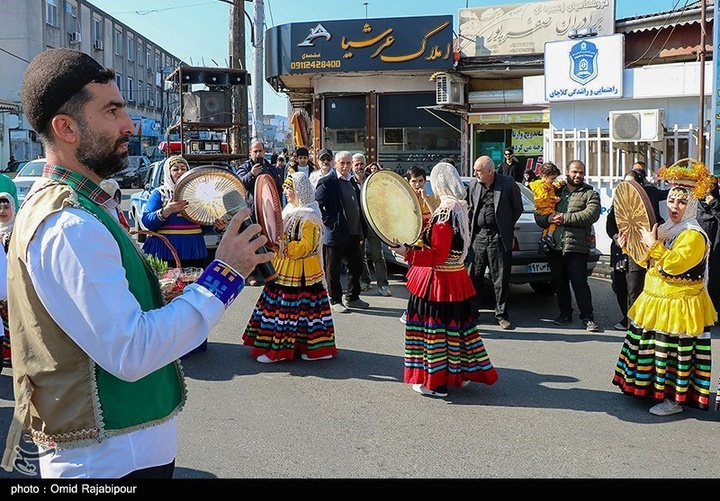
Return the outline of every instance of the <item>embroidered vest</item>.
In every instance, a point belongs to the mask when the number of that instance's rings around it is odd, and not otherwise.
[[[25,201],[23,214],[16,220],[9,250],[8,280],[11,336],[13,340],[13,363],[15,411],[2,462],[3,469],[11,469],[15,454],[14,450],[23,431],[29,433],[35,443],[47,447],[68,448],[92,445],[107,437],[126,433],[168,421],[182,409],[186,398],[186,389],[179,360],[174,362],[135,382],[122,381],[100,367],[62,331],[42,305],[32,285],[27,268],[27,248],[38,227],[49,215],[69,207],[82,208],[93,214],[106,226],[118,243],[131,292],[145,311],[161,307],[165,303],[154,272],[124,228],[104,209],[66,185],[47,179],[44,185]]]

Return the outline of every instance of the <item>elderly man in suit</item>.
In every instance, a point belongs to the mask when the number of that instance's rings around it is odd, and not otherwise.
[[[363,257],[366,236],[368,231],[367,224],[361,212],[360,199],[360,189],[352,174],[352,154],[348,151],[341,151],[335,154],[335,170],[320,178],[316,187],[315,198],[320,207],[323,223],[323,256],[329,296],[332,310],[338,313],[348,313],[351,309],[366,309],[370,305],[358,297],[361,291],[360,278],[364,262]],[[344,295],[341,282],[341,273],[343,261],[347,263],[346,289]]]
[[[508,291],[510,283],[511,261],[514,227],[523,211],[520,189],[512,177],[497,173],[492,159],[488,156],[481,156],[474,161],[473,170],[474,176],[469,185],[467,198],[469,209],[469,215],[471,242],[466,263],[477,294],[471,299],[470,304],[473,312],[478,316],[481,303],[485,270],[489,269],[495,295],[495,317],[501,327],[506,330],[514,328],[508,317],[507,307]]]

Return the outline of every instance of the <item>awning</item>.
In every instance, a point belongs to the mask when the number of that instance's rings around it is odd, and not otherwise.
[[[21,109],[20,103],[16,103],[0,99],[0,112],[20,113]]]

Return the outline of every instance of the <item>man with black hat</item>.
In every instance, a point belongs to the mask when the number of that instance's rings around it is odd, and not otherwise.
[[[319,168],[311,172],[309,178],[314,188],[316,188],[319,179],[329,173],[333,170],[333,151],[327,148],[322,148],[319,152],[317,157],[319,162],[318,161]]]
[[[48,163],[18,212],[8,250],[8,305],[13,314],[11,329],[15,408],[1,465],[10,472],[15,465],[27,465],[27,451],[20,442],[23,435],[30,436],[40,452],[36,453],[42,478],[172,478],[177,450],[177,415],[186,401],[186,388],[178,359],[203,341],[244,286],[243,277],[257,265],[272,259],[273,253],[254,253],[267,240],[263,235],[252,241],[261,228],[254,224],[239,234],[240,224],[250,213],[244,208],[229,223],[214,260],[195,283],[187,286],[167,307],[156,275],[128,233],[108,210],[114,207],[112,197],[99,186],[100,182],[125,167],[129,141],[134,129],[112,69],[105,69],[89,55],[70,49],[51,49],[37,55],[27,66],[21,90],[22,107],[29,123],[42,139]]]

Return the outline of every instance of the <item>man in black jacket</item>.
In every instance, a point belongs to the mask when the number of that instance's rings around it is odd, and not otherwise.
[[[511,262],[514,227],[523,211],[520,189],[512,177],[496,173],[492,159],[488,156],[481,156],[475,162],[473,167],[474,177],[470,182],[467,196],[471,239],[467,260],[469,273],[477,294],[469,302],[474,315],[478,315],[481,302],[485,270],[489,268],[491,280],[494,288],[496,305],[495,310],[495,317],[502,329],[513,329],[508,317],[507,305],[508,291],[510,284]]]
[[[628,328],[627,312],[637,298],[643,290],[647,268],[637,263],[626,254],[622,250],[617,244],[618,230],[614,206],[611,205],[606,221],[606,230],[608,235],[612,240],[611,244],[610,261],[612,281],[612,287],[623,317],[614,327],[617,330],[624,331]],[[665,220],[660,216],[659,202],[667,197],[667,191],[659,189],[647,181],[646,167],[644,162],[636,162],[630,172],[626,175],[625,180],[633,180],[642,186],[647,195],[653,209],[655,219],[658,224],[662,224]]]
[[[360,281],[363,265],[363,255],[368,227],[361,211],[360,200],[360,189],[352,173],[352,154],[348,151],[341,151],[335,154],[335,170],[319,179],[315,193],[315,199],[320,207],[323,224],[323,254],[328,293],[332,310],[337,313],[347,313],[352,309],[367,309],[370,305],[359,297],[361,290]],[[346,288],[343,293],[341,273],[343,261],[347,265]]]
[[[515,158],[514,151],[512,147],[505,148],[504,159],[499,165],[497,171],[501,174],[512,177],[517,182],[523,183],[524,177],[524,170],[517,159]]]
[[[252,141],[249,153],[249,159],[238,167],[236,173],[240,178],[247,192],[247,197],[246,201],[254,219],[254,193],[256,178],[262,174],[270,174],[274,180],[279,194],[283,194],[282,187],[283,180],[275,166],[270,163],[265,157],[265,147],[262,141]],[[256,269],[247,279],[248,285],[259,285],[262,279]]]

